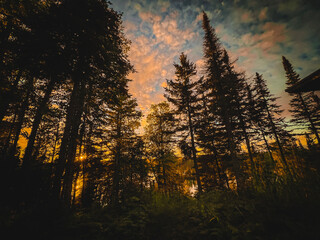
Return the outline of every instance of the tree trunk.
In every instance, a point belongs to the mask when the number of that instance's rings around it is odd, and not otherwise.
[[[18,110],[18,106],[15,110],[14,116],[12,121],[10,125],[9,133],[8,134],[6,142],[5,140],[4,150],[5,150],[6,152],[9,147],[11,141],[12,135],[12,133],[15,127],[16,123],[17,114]]]
[[[254,176],[256,181],[258,180],[258,177],[254,160],[253,161],[253,156],[251,151],[251,147],[250,140],[248,136],[247,130],[242,114],[241,115],[240,105],[237,99],[237,104],[238,116],[240,121],[240,125],[243,133],[244,135],[245,140],[247,149],[251,164],[251,167],[253,175]]]
[[[222,179],[221,173],[222,173],[222,169],[220,167],[218,159],[218,153],[213,140],[212,141],[212,145],[214,156],[215,163],[217,167],[219,179],[221,184],[223,182]],[[229,180],[226,174],[223,174],[225,176],[223,177],[226,182],[227,188],[230,189],[229,182]]]
[[[299,98],[303,106],[304,111],[307,117],[310,124],[311,128],[317,139],[318,143],[319,146],[320,143],[320,138],[317,130],[311,117],[310,113],[306,104],[303,98],[301,93],[298,93]]]
[[[22,128],[26,111],[28,109],[29,105],[29,97],[33,89],[33,78],[29,78],[27,84],[26,82],[27,87],[27,91],[24,100],[21,105],[20,111],[18,115],[18,121],[17,128],[15,132],[15,136],[13,145],[10,152],[9,156],[14,156],[16,152],[16,149],[19,138]]]
[[[214,161],[216,165],[219,179],[220,181],[220,185],[223,182],[221,174],[222,174],[222,170],[219,165],[218,157],[218,153],[216,148],[214,139],[212,138],[211,142],[212,150],[212,151],[214,155]],[[206,102],[203,100],[205,99],[204,94],[202,94],[203,104],[203,108],[205,111],[206,116],[208,115],[208,111]],[[225,174],[226,178],[225,179],[227,187],[229,188],[229,181],[226,175]],[[206,121],[206,124],[210,125],[209,121],[210,120]]]
[[[44,96],[41,100],[36,112],[32,126],[32,129],[30,134],[29,137],[27,146],[25,150],[25,155],[24,153],[22,168],[27,168],[31,166],[34,161],[34,159],[32,159],[32,154],[37,133],[38,130],[41,122],[44,111],[48,103],[51,94],[53,89],[56,82],[56,78],[52,78],[49,82]]]
[[[264,142],[265,142],[267,149],[268,152],[271,160],[274,165],[275,163],[273,156],[271,152],[270,147],[266,139],[265,134],[263,131],[264,130],[260,130],[262,134]]]
[[[26,111],[28,108],[28,104],[30,92],[29,90],[27,94],[25,97],[25,99],[22,104],[20,111],[18,115],[18,121],[17,128],[15,132],[14,142],[12,148],[12,153],[9,155],[14,156],[16,152],[16,149],[19,138],[22,128]]]
[[[227,134],[228,144],[229,145],[228,148],[230,152],[230,155],[233,166],[235,166],[234,171],[234,172],[236,179],[237,184],[237,188],[241,188],[243,184],[242,183],[241,168],[236,153],[236,145],[234,141],[233,136],[231,125],[231,118],[230,120],[228,115],[227,113],[224,117],[224,122]]]
[[[266,108],[269,120],[271,125],[272,131],[279,149],[282,162],[285,166],[286,170],[289,174],[291,176],[292,176],[288,165],[285,157],[283,149],[278,136],[275,125],[272,118],[271,114],[267,105],[266,103]]]
[[[66,206],[70,206],[72,184],[73,174],[73,166],[77,145],[78,132],[82,114],[85,96],[85,88],[84,81],[76,81],[80,79],[76,79],[71,96],[68,108],[67,113],[64,132],[60,148],[59,157],[57,161],[53,186],[54,195],[59,199],[61,190],[61,182],[64,171],[65,171],[63,184],[63,188],[61,198],[66,205]]]
[[[114,166],[113,182],[112,189],[111,203],[115,205],[117,205],[119,202],[120,178],[120,169],[121,171],[120,164],[120,159],[121,157],[120,152],[120,148],[119,143],[117,143]]]
[[[66,166],[63,184],[62,195],[62,199],[64,203],[68,206],[70,206],[72,187],[73,178],[74,174],[74,164],[78,142],[79,128],[81,121],[81,116],[82,116],[85,97],[85,86],[83,82],[80,87],[79,96],[77,100],[76,106],[76,111],[74,115],[72,127],[70,133],[70,138],[68,143],[69,147],[66,155],[67,159]]]
[[[190,106],[188,103],[188,115],[189,129],[191,138],[192,150],[192,156],[193,158],[195,171],[196,175],[196,179],[198,187],[198,191],[201,195],[202,191],[202,186],[201,182],[200,177],[198,166],[196,151],[195,144],[194,135],[193,122],[192,124],[191,113]]]
[[[21,78],[22,72],[23,71],[19,70],[14,82],[9,91],[8,94],[3,95],[5,96],[0,96],[0,123],[1,123],[7,111],[8,107],[10,103],[10,100],[16,92],[17,90],[17,86]]]

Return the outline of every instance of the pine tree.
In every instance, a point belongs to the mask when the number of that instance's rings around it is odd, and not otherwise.
[[[290,105],[292,109],[288,110],[293,114],[293,118],[292,122],[299,125],[304,125],[307,123],[310,127],[311,130],[316,137],[319,144],[320,140],[317,128],[315,122],[316,115],[316,111],[311,110],[316,107],[311,105],[314,104],[313,93],[308,93],[303,95],[303,94],[299,92],[297,93],[289,93],[292,98],[290,101]],[[301,80],[299,75],[295,71],[290,63],[283,55],[282,60],[283,66],[286,73],[287,82],[286,83],[289,88],[294,85]]]
[[[112,180],[111,204],[118,204],[120,197],[120,192],[123,192],[124,188],[127,184],[127,179],[130,178],[130,174],[126,171],[128,159],[130,158],[129,152],[135,142],[135,131],[140,125],[141,112],[137,110],[137,104],[136,99],[131,98],[128,95],[120,94],[117,100],[114,104],[110,104],[106,113],[108,118],[107,121],[109,126],[107,129],[107,134],[109,138],[108,149],[109,147],[112,161],[112,171],[113,173]]]
[[[175,159],[173,145],[174,141],[175,125],[173,114],[173,112],[167,102],[163,102],[151,105],[150,112],[147,116],[147,124],[145,127],[145,132],[146,146],[148,153],[149,160],[151,169],[160,190],[167,192],[173,184],[170,183],[170,179],[172,174],[172,166],[174,165]]]
[[[268,130],[264,127],[267,126],[266,120],[263,116],[264,114],[265,113],[260,111],[258,105],[257,107],[258,102],[255,99],[255,97],[251,85],[247,84],[246,88],[247,90],[247,96],[248,100],[247,105],[250,117],[249,116],[249,120],[251,124],[254,128],[252,130],[254,131],[257,141],[261,141],[261,136],[269,155],[270,159],[274,164],[275,162],[269,144],[266,138]]]
[[[286,171],[291,176],[290,170],[286,159],[283,147],[283,143],[281,143],[280,139],[280,135],[282,132],[286,132],[284,128],[285,128],[285,123],[284,125],[283,117],[281,117],[281,113],[284,112],[280,108],[276,103],[277,98],[272,95],[268,89],[265,81],[260,74],[256,73],[255,80],[254,90],[256,91],[256,98],[257,106],[256,104],[257,109],[260,113],[261,120],[267,124],[266,126],[272,134],[275,139],[280,153],[280,157]]]
[[[202,172],[204,181],[209,182],[211,180],[206,180],[206,178],[212,178],[212,175],[217,175],[218,179],[218,185],[222,186],[226,184],[229,187],[227,175],[224,172],[224,167],[221,161],[221,157],[222,153],[218,153],[219,147],[216,140],[219,139],[217,135],[217,126],[214,125],[215,119],[215,115],[208,109],[209,103],[208,90],[203,77],[199,79],[199,84],[196,89],[200,100],[199,107],[196,124],[196,137],[198,146],[202,149],[202,155],[208,155],[212,162],[212,171],[208,170]],[[208,182],[206,185],[210,185]],[[215,182],[215,179],[212,181]]]
[[[251,171],[256,181],[257,179],[257,174],[253,157],[251,143],[249,133],[252,126],[250,123],[250,114],[249,110],[247,106],[247,99],[246,82],[245,77],[241,74],[237,73],[234,68],[233,63],[231,63],[227,51],[224,51],[224,55],[223,59],[224,65],[226,69],[225,78],[229,79],[231,95],[233,98],[230,102],[234,102],[235,114],[234,118],[237,123],[234,127],[234,133],[238,140],[238,141],[242,141],[242,138],[244,138],[248,153],[251,165]]]
[[[206,95],[209,99],[208,109],[214,115],[214,121],[210,124],[215,124],[218,138],[216,138],[220,151],[230,163],[232,170],[236,177],[238,188],[242,187],[243,175],[241,168],[240,160],[237,155],[239,144],[239,139],[236,135],[238,120],[238,111],[235,97],[238,93],[236,87],[236,83],[233,77],[228,76],[228,67],[230,67],[230,63],[226,61],[227,56],[226,51],[222,48],[219,40],[215,33],[215,29],[210,26],[210,23],[206,13],[203,13],[203,22],[202,26],[205,33],[203,46],[205,63],[205,71],[206,75],[204,79],[206,86],[208,90]]]
[[[107,95],[98,103],[104,105],[107,101],[108,92],[112,96],[112,91],[118,88],[120,91],[127,82],[122,80],[132,69],[132,67],[127,59],[127,54],[128,42],[124,37],[121,31],[121,16],[116,12],[110,8],[106,2],[97,0],[92,0],[88,1],[66,1],[59,5],[61,9],[61,16],[65,21],[62,27],[63,36],[70,52],[71,57],[69,63],[71,67],[72,92],[68,106],[63,137],[61,141],[59,156],[56,166],[54,186],[55,195],[59,197],[61,191],[61,197],[67,206],[70,204],[72,185],[74,172],[73,168],[76,155],[76,151],[78,146],[79,130],[86,100],[91,88],[92,89],[99,92],[103,91]],[[64,179],[61,190],[61,183],[62,175]]]
[[[195,116],[197,109],[197,104],[199,100],[196,93],[196,88],[198,83],[192,79],[196,74],[196,67],[193,63],[189,61],[184,53],[181,53],[180,58],[180,64],[174,64],[176,78],[172,80],[167,80],[167,84],[165,97],[174,105],[176,109],[175,114],[177,123],[179,121],[179,126],[176,131],[183,135],[179,137],[182,138],[185,146],[191,145],[189,148],[191,152],[192,157],[194,164],[196,179],[199,193],[203,192],[202,191],[202,187],[199,170],[197,157],[197,153],[195,139]]]

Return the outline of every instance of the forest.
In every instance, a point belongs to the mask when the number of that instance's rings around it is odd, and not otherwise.
[[[39,239],[320,239],[320,138],[320,101],[316,92],[290,93],[290,117],[285,118],[277,97],[270,92],[265,77],[257,72],[253,78],[248,78],[245,72],[238,71],[205,12],[202,13],[203,51],[204,68],[200,70],[182,51],[178,62],[171,64],[176,77],[167,80],[164,92],[165,101],[151,105],[145,117],[136,100],[129,92],[129,74],[136,70],[128,57],[131,42],[125,36],[121,13],[114,10],[110,2],[98,0],[12,0],[0,2],[0,190],[0,227],[2,235],[12,239],[24,238]],[[288,89],[302,79],[287,58],[282,55],[283,75]]]

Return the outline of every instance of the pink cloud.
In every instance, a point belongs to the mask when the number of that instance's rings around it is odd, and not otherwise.
[[[203,13],[202,12],[198,14],[194,22],[196,23],[201,22],[202,22],[203,17]]]
[[[167,88],[167,82],[166,81],[161,83],[161,87],[165,88],[166,86]]]
[[[251,22],[253,20],[251,12],[247,11],[245,12],[241,15],[241,21],[245,23]]]
[[[178,17],[177,13],[173,13],[169,15],[162,21],[157,21],[153,22],[153,24],[152,29],[157,41],[160,43],[164,43],[172,48],[178,48],[182,46],[185,42],[186,41],[192,39],[195,35],[195,33],[190,29],[179,29],[176,18]]]
[[[259,16],[258,16],[260,21],[265,20],[267,17],[267,12],[268,8],[266,7],[264,8],[260,11]]]
[[[165,17],[163,18],[159,15],[148,12],[140,12],[139,15],[143,23],[135,29],[133,24],[129,22],[124,23],[130,28],[126,32],[128,38],[132,40],[132,44],[129,54],[129,58],[137,72],[130,74],[128,78],[133,79],[129,84],[130,93],[137,99],[140,107],[144,112],[147,112],[150,105],[165,100],[163,94],[164,90],[163,88],[166,84],[166,79],[170,79],[174,77],[173,59],[181,52],[186,41],[190,40],[196,36],[192,28],[180,29],[177,22],[179,17],[178,12],[173,12]],[[145,30],[144,23],[148,23],[152,30],[153,38],[147,37],[151,32],[146,32],[138,37],[135,34],[135,30],[144,33]]]
[[[129,84],[130,93],[138,100],[139,106],[143,111],[147,111],[150,105],[164,100],[163,96],[163,91],[157,92],[158,89],[165,80],[166,78],[170,78],[174,74],[170,71],[173,62],[169,62],[168,59],[173,59],[175,52],[170,52],[162,51],[158,49],[154,49],[153,46],[157,43],[155,39],[151,39],[144,36],[141,36],[137,38],[134,38],[134,35],[128,34],[129,39],[135,39],[132,43],[130,52],[129,53],[129,58],[135,68],[137,72],[133,73],[128,76],[132,80]]]
[[[253,35],[249,33],[242,35],[241,39],[245,47],[250,46],[254,48],[258,48],[265,52],[273,48],[276,48],[278,43],[284,42],[287,38],[285,34],[286,30],[286,25],[272,22],[267,22],[261,27],[265,31],[261,34],[257,34]]]
[[[247,34],[242,35],[241,39],[244,45],[251,45],[255,42],[254,41],[252,37],[252,34],[251,33],[247,33]]]
[[[140,15],[141,20],[151,22],[157,21],[161,21],[162,17],[158,15],[153,14],[150,12],[139,12],[139,17]]]

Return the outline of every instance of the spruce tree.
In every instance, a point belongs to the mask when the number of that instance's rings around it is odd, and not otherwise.
[[[199,107],[197,115],[196,124],[196,136],[197,144],[202,150],[201,155],[207,156],[208,154],[211,159],[212,163],[212,172],[208,169],[206,170],[202,166],[203,181],[206,181],[208,186],[210,187],[209,180],[206,180],[206,178],[212,178],[212,175],[217,175],[214,177],[218,177],[217,181],[219,186],[223,186],[226,184],[229,188],[228,184],[228,180],[227,176],[224,172],[224,167],[221,161],[221,157],[222,153],[219,153],[219,145],[216,140],[219,139],[217,135],[217,126],[214,125],[215,120],[215,116],[209,109],[209,102],[208,91],[204,77],[200,77],[198,85],[196,91],[199,98]],[[203,160],[199,163],[202,164]]]
[[[314,104],[313,93],[304,94],[300,92],[295,93],[289,93],[292,98],[290,102],[291,109],[289,110],[293,116],[292,122],[298,125],[305,125],[305,124],[309,125],[312,132],[316,137],[319,144],[320,142],[319,134],[315,122],[317,111],[311,111],[316,107],[311,105],[316,104]],[[286,83],[288,88],[293,86],[301,80],[300,77],[293,68],[290,62],[283,55],[282,60],[283,66],[286,73],[287,82]]]
[[[126,170],[129,164],[128,161],[131,157],[132,152],[130,152],[135,142],[136,142],[135,131],[140,125],[141,112],[137,108],[137,104],[136,99],[132,98],[128,95],[120,94],[114,104],[109,104],[108,109],[106,112],[107,116],[106,120],[108,124],[107,131],[107,136],[109,139],[107,146],[110,151],[109,159],[110,158],[112,162],[111,169],[112,167],[112,181],[111,204],[118,204],[121,196],[121,191],[123,196],[124,187],[127,185],[127,180],[130,175]]]
[[[54,190],[57,197],[61,196],[62,200],[68,205],[70,204],[70,199],[74,172],[73,168],[76,155],[76,151],[78,146],[79,130],[86,100],[92,89],[99,92],[103,91],[106,95],[101,100],[100,105],[106,104],[108,97],[115,88],[121,90],[126,83],[125,76],[133,69],[127,58],[128,41],[123,36],[121,25],[121,16],[109,7],[108,3],[100,0],[80,1],[72,1],[66,1],[59,5],[61,12],[61,16],[65,21],[62,30],[64,34],[63,38],[68,46],[70,58],[72,89],[67,111],[65,122],[64,133],[62,139],[55,173]],[[63,186],[61,180],[64,176]]]
[[[151,105],[150,112],[147,116],[145,130],[145,138],[147,151],[151,169],[159,188],[160,189],[166,192],[172,187],[172,168],[175,163],[176,158],[174,152],[174,145],[175,123],[172,110],[167,102],[160,102],[160,103]]]
[[[236,88],[235,82],[233,77],[227,76],[229,64],[226,60],[226,52],[222,47],[213,27],[211,27],[210,22],[206,13],[203,13],[203,21],[202,26],[205,33],[203,46],[205,65],[205,79],[204,77],[205,84],[208,90],[206,95],[209,99],[208,109],[213,115],[215,119],[211,124],[215,124],[216,126],[218,139],[217,140],[221,152],[229,161],[232,171],[236,177],[238,188],[242,187],[243,179],[243,175],[241,167],[240,160],[237,155],[240,142],[236,135],[237,134],[238,114],[237,105],[235,99],[235,93],[238,94]]]
[[[174,105],[176,109],[175,114],[177,123],[179,122],[177,130],[180,134],[183,139],[184,145],[185,146],[190,149],[194,165],[197,184],[199,193],[203,192],[202,191],[202,187],[199,170],[197,157],[197,153],[195,139],[195,116],[197,109],[197,105],[200,99],[197,97],[196,88],[198,83],[192,79],[196,74],[196,68],[195,64],[189,61],[183,52],[180,56],[180,64],[174,63],[176,79],[171,80],[167,80],[167,84],[165,97]]]
[[[248,154],[251,165],[251,169],[256,181],[257,179],[257,174],[253,157],[250,136],[250,129],[252,126],[250,120],[250,114],[249,110],[247,106],[247,99],[246,82],[245,78],[242,73],[237,73],[234,68],[233,63],[231,63],[227,51],[224,51],[224,55],[223,60],[226,71],[225,76],[230,84],[230,90],[232,98],[230,102],[234,104],[235,111],[234,116],[236,123],[233,130],[236,136],[240,142],[244,139]]]
[[[264,113],[259,110],[258,103],[255,98],[253,90],[251,85],[249,84],[248,83],[246,87],[247,91],[247,105],[249,113],[249,120],[253,128],[252,129],[255,134],[256,139],[257,141],[261,141],[261,136],[269,155],[271,162],[274,163],[274,159],[268,142],[266,136],[267,138],[268,129],[265,127],[267,126],[266,119],[263,117]]]
[[[269,90],[267,86],[265,81],[259,73],[257,72],[254,80],[255,82],[254,89],[256,92],[257,111],[261,112],[260,113],[261,120],[267,124],[266,126],[267,128],[275,139],[280,153],[280,158],[284,167],[286,172],[291,176],[290,170],[284,152],[283,143],[281,143],[280,134],[285,131],[285,125],[283,117],[281,117],[281,113],[284,111],[280,109],[280,107],[276,102],[277,98],[272,95]]]

